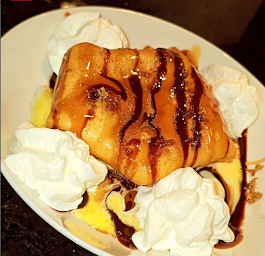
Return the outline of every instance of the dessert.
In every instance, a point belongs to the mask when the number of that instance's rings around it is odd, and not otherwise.
[[[49,58],[54,71],[58,76],[54,91],[53,104],[47,123],[48,128],[36,128],[27,122],[16,131],[18,144],[6,161],[10,168],[30,187],[37,192],[42,200],[51,207],[60,211],[69,211],[95,229],[115,237],[127,247],[144,251],[151,249],[158,250],[169,250],[172,255],[212,255],[213,247],[220,239],[226,242],[233,242],[234,236],[228,224],[230,215],[234,213],[241,197],[242,185],[244,180],[237,138],[256,119],[258,100],[256,89],[246,84],[246,77],[239,72],[217,64],[209,66],[202,71],[204,79],[177,48],[155,50],[150,47],[140,50],[125,49],[109,50],[110,48],[126,47],[127,43],[125,36],[97,14],[80,13],[68,16],[59,27],[49,46]],[[47,105],[52,103],[46,96],[45,107],[40,99],[34,108],[41,108],[34,115],[34,125],[41,127],[45,123],[47,115]],[[103,36],[102,31],[108,31],[118,39],[114,46]],[[253,189],[254,181],[248,189],[256,198],[261,197]],[[91,44],[76,44],[84,41],[96,44],[107,49],[101,48]],[[92,154],[105,162],[105,165],[90,155],[89,146]],[[70,225],[63,223],[74,233],[74,223]],[[233,97],[226,99],[232,87]],[[238,122],[237,116],[246,121],[243,123]],[[62,64],[63,55],[72,46],[65,56]],[[244,114],[244,109],[251,110]],[[47,191],[47,187],[55,188]],[[21,169],[18,163],[23,163]]]
[[[235,156],[235,149],[233,143],[227,134],[218,105],[209,87],[191,65],[187,58],[179,50],[154,49],[150,47],[140,50],[124,49],[110,50],[86,43],[76,45],[69,50],[65,56],[61,67],[59,77],[55,86],[52,109],[47,121],[47,127],[71,131],[90,145],[91,153],[109,165],[129,180],[138,185],[152,185],[175,170],[186,166],[197,167],[221,160],[228,161]]]

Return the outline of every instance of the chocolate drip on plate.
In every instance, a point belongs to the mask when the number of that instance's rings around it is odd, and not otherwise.
[[[83,199],[82,203],[78,206],[78,209],[80,209],[84,207],[85,207],[85,204],[86,206],[89,200],[89,196],[87,192],[86,191],[83,195]]]
[[[131,249],[136,249],[136,247],[133,242],[132,240],[132,236],[135,232],[135,229],[132,227],[128,226],[122,222],[114,212],[108,209],[109,213],[110,213],[111,217],[115,224],[115,231],[118,239],[122,244]]]
[[[239,140],[238,140],[240,148],[240,152],[241,158],[240,158],[243,171],[243,179],[241,189],[241,196],[239,201],[234,211],[231,216],[229,224],[229,226],[234,233],[235,237],[235,239],[233,242],[227,243],[220,241],[215,246],[215,248],[222,249],[226,249],[234,247],[240,243],[243,239],[243,235],[242,226],[245,215],[245,206],[246,202],[245,187],[247,183],[246,182],[246,170],[247,148],[247,131],[246,129]],[[216,175],[215,175],[222,184],[224,187],[226,192],[226,196],[225,201],[228,202],[230,194],[228,186],[225,183],[222,178]],[[198,172],[202,170],[210,171],[211,173],[216,174],[216,173],[212,168],[208,167],[202,167]]]
[[[121,186],[117,186],[119,187],[114,188],[107,196],[105,200],[105,204],[107,209],[110,214],[115,226],[115,232],[120,243],[127,247],[131,249],[136,249],[136,248],[132,240],[132,236],[135,232],[135,229],[123,223],[119,218],[116,213],[115,213],[111,210],[108,208],[107,203],[108,196],[114,191],[120,192],[119,191],[121,190]]]
[[[247,165],[246,167],[247,151],[247,128],[242,135],[242,137],[238,139],[238,141],[240,148],[240,159],[243,170],[243,179],[241,189],[241,196],[239,201],[231,217],[229,224],[229,226],[234,233],[235,235],[235,239],[233,242],[229,243],[225,243],[221,241],[219,241],[219,243],[214,247],[221,249],[231,248],[235,246],[240,243],[243,239],[243,232],[242,227],[243,221],[245,217],[245,209],[246,201],[245,188],[247,183],[246,180],[246,171]]]
[[[58,76],[54,73],[53,73],[50,79],[49,83],[49,87],[52,89],[54,89],[57,77]]]

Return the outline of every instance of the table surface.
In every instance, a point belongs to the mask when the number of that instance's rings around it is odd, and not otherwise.
[[[106,0],[74,0],[70,2],[59,0],[34,0],[30,2],[26,2],[3,0],[1,12],[2,16],[2,27],[1,36],[13,27],[22,21],[37,14],[51,10],[68,6],[99,5],[119,7],[138,11],[156,16],[172,22],[185,28],[203,37],[221,48],[240,62],[265,85],[265,0],[226,0],[222,1],[206,0],[197,1],[167,0],[155,0],[151,1],[133,0],[114,0],[110,1]],[[1,174],[2,193],[1,198],[2,202],[1,209],[2,232],[1,236],[2,240],[2,245],[1,252],[3,256],[10,256],[17,255],[22,256],[27,255],[75,255],[79,256],[90,255],[94,255],[74,243],[63,236],[51,227],[30,209],[15,192]]]

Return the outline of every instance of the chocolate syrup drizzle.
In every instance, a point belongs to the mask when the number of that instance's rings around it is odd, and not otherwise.
[[[157,162],[162,151],[162,148],[174,142],[172,141],[174,140],[164,140],[164,139],[158,128],[153,124],[153,120],[155,119],[157,112],[157,110],[155,100],[155,94],[158,93],[162,86],[162,81],[166,78],[167,70],[167,50],[162,48],[158,48],[156,51],[159,57],[159,66],[157,72],[157,81],[154,83],[153,88],[150,93],[151,93],[151,102],[154,112],[149,118],[146,114],[146,118],[150,127],[151,127],[156,131],[157,135],[156,137],[151,138],[150,144],[149,145],[149,149],[148,156],[152,172],[152,176],[153,182],[155,182],[157,173]]]
[[[194,82],[194,90],[191,94],[190,104],[192,108],[193,113],[191,115],[191,110],[187,111],[187,107],[186,84],[187,86],[186,77],[186,72],[184,63],[181,57],[175,52],[173,52],[175,59],[174,85],[172,88],[172,90],[176,96],[178,105],[177,110],[176,109],[177,114],[175,120],[175,128],[180,138],[183,150],[183,168],[186,164],[187,160],[189,151],[189,146],[194,147],[194,157],[192,163],[189,165],[192,166],[196,163],[199,149],[201,145],[201,141],[202,137],[201,131],[202,127],[201,124],[203,121],[202,115],[199,113],[200,107],[200,103],[201,97],[203,93],[203,87],[200,79],[197,74],[196,70],[192,66],[191,72],[191,76]],[[190,116],[193,121],[193,128],[192,126],[193,134],[192,138],[189,137],[187,120]]]
[[[139,76],[138,75],[137,70],[139,59],[139,52],[136,50],[134,50],[136,55],[136,60],[133,71],[133,75],[128,78],[131,90],[132,90],[134,97],[135,104],[135,108],[133,114],[131,118],[122,128],[120,132],[120,138],[121,144],[123,143],[124,135],[127,129],[134,123],[139,119],[142,109],[142,103],[143,93]]]
[[[108,197],[111,193],[115,191],[118,192],[121,190],[121,186],[119,186],[110,191],[109,193],[106,197],[105,202],[106,207],[111,216],[112,219],[115,225],[115,232],[119,241],[124,245],[129,248],[133,249],[137,249],[132,240],[132,236],[135,232],[135,229],[123,223],[119,218],[116,213],[109,209],[107,205],[107,201]]]
[[[193,108],[194,113],[193,116],[194,123],[193,130],[194,130],[193,137],[193,141],[191,144],[192,147],[194,147],[194,158],[192,163],[191,166],[193,166],[196,162],[198,154],[198,150],[201,145],[201,136],[202,138],[201,131],[201,122],[203,121],[202,117],[203,116],[199,114],[200,104],[200,100],[203,93],[203,87],[201,81],[196,72],[194,68],[192,66],[192,72],[191,74],[195,84],[195,90],[192,96],[191,100]]]
[[[155,98],[155,94],[159,92],[160,88],[161,88],[163,79],[166,77],[167,71],[167,63],[166,54],[167,50],[162,48],[159,48],[156,50],[159,57],[159,66],[157,72],[157,81],[154,85],[152,90],[151,91],[151,96],[152,106],[154,111],[153,115],[149,117],[149,123],[150,125],[153,121],[156,115],[157,110],[156,109]],[[160,135],[160,133],[157,128],[157,131]]]
[[[178,106],[176,110],[177,114],[175,118],[175,128],[180,138],[183,150],[183,168],[185,165],[187,160],[189,149],[190,139],[188,135],[187,124],[186,115],[187,117],[187,101],[185,89],[186,84],[185,80],[186,76],[186,72],[182,58],[175,52],[173,50],[175,66],[174,79],[174,84],[172,88],[172,90],[176,96],[177,100]]]
[[[117,172],[111,171],[109,169],[108,173],[108,177],[112,182],[115,178],[116,179],[128,190],[131,190],[137,187],[138,186],[134,184],[134,183],[127,179],[121,174]]]

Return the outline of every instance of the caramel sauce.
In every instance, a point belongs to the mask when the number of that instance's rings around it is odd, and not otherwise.
[[[194,67],[198,70],[198,66],[201,54],[201,50],[200,46],[196,45],[195,45],[189,50],[183,50],[181,51],[190,61]]]
[[[88,121],[93,119],[95,116],[95,112],[97,100],[99,99],[100,94],[105,101],[110,100],[115,103],[115,98],[120,97],[122,100],[127,98],[125,90],[121,84],[117,80],[110,78],[106,76],[107,70],[107,65],[109,57],[109,50],[106,50],[106,57],[103,68],[100,74],[101,78],[95,81],[90,78],[84,77],[80,80],[76,82],[73,89],[74,93],[71,94],[60,102],[59,101],[53,115],[54,121],[54,128],[59,127],[59,118],[57,118],[61,110],[64,111],[67,107],[67,111],[71,120],[71,125],[68,129],[75,133],[80,139],[82,132],[86,126]],[[63,79],[67,72],[64,68],[61,69],[65,71],[59,76],[59,79]],[[105,97],[103,92],[107,92],[110,96]],[[67,60],[63,61],[63,65],[67,65]],[[80,102],[84,102],[84,106],[80,105]],[[55,94],[60,92],[54,91]]]

